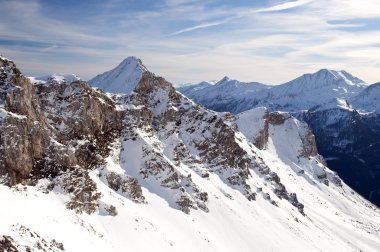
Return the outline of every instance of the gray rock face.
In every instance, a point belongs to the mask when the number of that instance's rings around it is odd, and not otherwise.
[[[52,133],[48,126],[46,119],[40,108],[39,101],[34,88],[27,78],[23,77],[13,62],[2,58],[0,61],[0,75],[2,76],[0,80],[1,106],[0,129],[1,133],[0,140],[0,146],[3,146],[0,150],[0,174],[9,174],[9,184],[17,183],[30,174],[37,160],[42,158],[50,141],[49,136]]]

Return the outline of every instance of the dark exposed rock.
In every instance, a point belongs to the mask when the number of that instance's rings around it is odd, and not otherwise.
[[[0,238],[0,252],[19,252],[19,251],[15,245],[14,246],[15,242],[13,238],[9,236],[2,236],[2,238]]]
[[[78,167],[74,167],[63,174],[56,180],[63,189],[67,192],[73,196],[70,201],[66,203],[67,207],[74,210],[78,213],[86,212],[88,214],[94,213],[97,209],[98,205],[98,201],[101,197],[101,193],[97,191],[97,187],[93,180],[90,177],[87,171]]]
[[[118,212],[115,206],[111,205],[108,207],[107,206],[105,210],[109,213],[108,214],[112,216],[116,216],[118,213]]]
[[[0,140],[0,169],[0,175],[8,174],[8,183],[11,185],[18,183],[32,171],[35,159],[41,159],[50,141],[49,135],[50,131],[46,119],[40,109],[38,98],[35,93],[35,89],[28,79],[22,76],[12,61],[9,61],[2,58],[0,61],[0,75],[2,76],[0,82],[0,102],[7,113],[5,118],[0,119],[0,129],[1,133]]]
[[[109,187],[116,191],[120,191],[124,196],[134,201],[134,202],[141,203],[145,201],[145,197],[143,195],[142,190],[140,185],[136,179],[132,177],[120,174],[118,174],[114,172],[109,172],[106,177],[108,184]]]
[[[304,210],[304,205],[299,202],[297,198],[297,195],[294,193],[290,193],[289,196],[289,202],[298,209],[301,214],[305,215]]]
[[[284,123],[286,119],[290,118],[290,115],[288,114],[281,113],[277,112],[273,112],[271,113],[266,113],[265,118],[269,124],[276,125],[280,125]]]

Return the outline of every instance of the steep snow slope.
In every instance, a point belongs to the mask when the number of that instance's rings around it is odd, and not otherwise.
[[[36,93],[32,100],[41,104],[39,117],[45,119],[54,134],[49,135],[51,142],[63,149],[67,147],[73,164],[49,167],[40,162],[31,168],[32,176],[18,177],[20,183],[9,184],[9,178],[1,165],[0,196],[10,206],[0,208],[0,246],[13,246],[24,252],[27,246],[33,250],[70,251],[86,250],[97,251],[145,251],[149,250],[168,251],[253,251],[377,251],[380,245],[380,215],[376,208],[356,194],[322,163],[313,146],[313,140],[306,126],[286,113],[269,113],[263,109],[235,117],[227,113],[217,113],[203,108],[180,94],[164,79],[146,71],[130,95],[108,94],[92,89],[83,82],[46,85],[30,85],[12,66],[9,72],[9,62],[0,62],[1,75],[7,77],[0,81],[1,97],[6,97],[21,88],[29,88]],[[18,127],[17,122],[7,114],[0,127]],[[51,155],[38,161],[58,161],[62,155]],[[3,152],[8,153],[10,141],[5,142],[0,138]],[[261,148],[255,147],[257,135],[264,135]],[[22,107],[14,112],[20,117],[25,108]],[[53,144],[45,148],[55,153]],[[4,109],[8,108],[10,99],[6,99]],[[23,79],[23,87],[18,86]]]
[[[129,57],[124,60],[115,68],[111,70],[97,76],[88,81],[88,83],[95,87],[97,87],[107,92],[116,93],[131,94],[139,82],[142,76],[143,72],[146,72],[146,67],[142,64],[141,60],[134,57]]]

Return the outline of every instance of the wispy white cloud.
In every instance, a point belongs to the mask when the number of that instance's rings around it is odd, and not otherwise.
[[[265,8],[258,9],[254,10],[251,10],[250,13],[272,12],[287,10],[303,6],[312,2],[317,1],[315,0],[295,0],[297,1],[293,1],[287,2],[269,7]]]
[[[227,22],[227,20],[222,20],[224,21],[214,22],[206,23],[193,26],[183,29],[179,30],[168,35],[168,36],[172,36],[177,35],[188,32],[200,29],[202,29],[206,28],[220,25]]]
[[[218,21],[206,23],[199,24],[182,29],[169,34],[169,36],[179,35],[180,34],[193,31],[210,27],[222,25],[231,21],[242,18],[247,15],[257,13],[267,12],[271,12],[287,10],[299,7],[307,4],[316,0],[296,0],[298,1],[288,2],[284,3],[265,8],[259,8],[246,11],[242,11]],[[184,2],[188,3],[189,1],[184,0]]]

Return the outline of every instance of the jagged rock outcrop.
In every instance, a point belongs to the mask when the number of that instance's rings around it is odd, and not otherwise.
[[[22,179],[28,177],[37,161],[42,158],[50,142],[50,137],[51,131],[48,126],[46,119],[40,109],[40,104],[33,85],[24,77],[12,61],[4,58],[0,58],[0,111],[0,132],[1,130],[0,140],[0,175],[8,174],[8,182],[10,185],[21,182]]]
[[[51,188],[59,186],[68,193],[72,195],[72,200],[66,204],[71,209],[75,209],[80,212],[94,213],[97,209],[98,201],[101,195],[97,191],[96,185],[89,176],[89,172],[104,162],[104,157],[108,156],[110,143],[119,137],[123,126],[123,113],[118,110],[113,101],[103,93],[92,88],[86,83],[79,80],[71,83],[59,82],[50,83],[46,85],[38,83],[34,86],[27,77],[23,76],[12,61],[1,57],[1,93],[0,144],[0,175],[6,175],[6,180],[9,185],[14,185],[18,183],[35,184],[41,178],[51,178]],[[131,183],[131,187],[138,188],[139,184]]]

